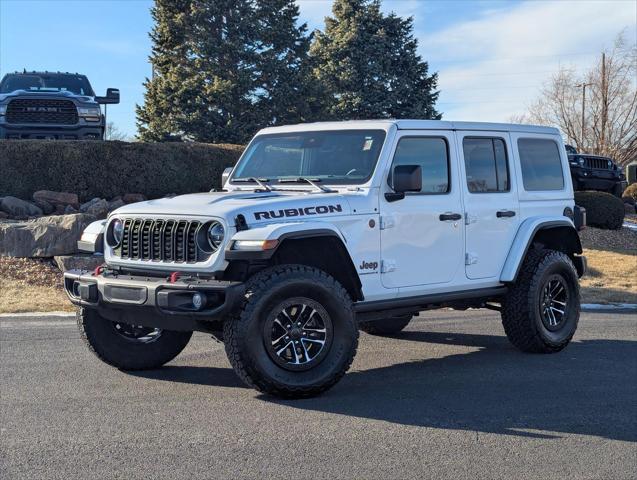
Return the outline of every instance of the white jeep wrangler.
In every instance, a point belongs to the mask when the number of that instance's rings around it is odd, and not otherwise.
[[[308,397],[327,390],[349,369],[357,348],[359,328],[371,334],[393,334],[402,330],[419,311],[436,308],[490,308],[501,312],[505,333],[514,345],[525,352],[558,352],[568,344],[577,328],[580,306],[578,279],[587,268],[577,231],[585,222],[585,213],[575,206],[567,155],[558,130],[546,127],[417,120],[389,120],[310,124],[262,129],[249,144],[235,168],[223,175],[224,191],[179,196],[128,205],[113,212],[105,222],[95,222],[84,232],[80,245],[84,251],[103,251],[106,263],[93,272],[70,271],[65,274],[65,288],[72,302],[79,306],[78,327],[93,352],[105,362],[123,370],[158,368],[182,352],[194,331],[207,332],[223,341],[231,364],[243,381],[263,392],[284,397]]]

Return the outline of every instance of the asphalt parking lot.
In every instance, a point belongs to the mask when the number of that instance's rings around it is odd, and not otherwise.
[[[231,370],[221,345],[198,333],[183,354],[162,370],[126,374],[100,363],[81,343],[72,319],[0,318],[0,443],[0,478],[125,478],[393,478],[550,478],[629,479],[637,476],[637,314],[583,313],[575,340],[565,351],[554,355],[527,355],[513,349],[504,336],[496,312],[441,312],[423,314],[397,338],[377,338],[363,334],[353,368],[336,387],[319,398],[297,401],[279,401],[244,387]]]

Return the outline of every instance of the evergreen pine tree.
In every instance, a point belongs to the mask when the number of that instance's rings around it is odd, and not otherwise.
[[[156,0],[152,13],[156,23],[151,35],[153,46],[151,61],[156,75],[146,82],[145,104],[137,108],[139,135],[141,139],[155,141],[173,138],[193,141],[245,143],[258,128],[272,124],[302,121],[308,116],[304,90],[309,74],[307,55],[309,44],[305,24],[297,28],[298,9],[293,0]]]
[[[435,104],[437,100],[437,74],[428,75],[428,65],[417,53],[417,41],[413,36],[413,21],[411,17],[404,19],[394,14],[384,15],[380,10],[380,0],[335,0],[332,10],[333,16],[326,18],[325,32],[316,32],[310,51],[313,63],[313,72],[325,91],[323,117],[335,119],[414,118],[438,119],[442,116],[436,111]]]

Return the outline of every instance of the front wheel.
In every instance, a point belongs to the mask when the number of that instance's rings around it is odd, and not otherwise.
[[[576,331],[580,312],[580,295],[577,273],[569,256],[559,251],[534,249],[527,254],[515,284],[510,289],[503,301],[501,313],[503,325],[507,336],[513,345],[525,352],[551,353],[559,351],[566,347]]]
[[[86,308],[79,308],[77,314],[77,323],[81,336],[91,351],[101,360],[110,365],[123,370],[141,370],[158,368],[176,357],[187,345],[193,332],[178,332],[114,322],[102,317],[96,309]]]
[[[297,398],[314,396],[330,388],[345,374],[351,364],[357,348],[358,336],[351,299],[345,289],[333,278],[321,270],[301,265],[282,265],[263,270],[247,281],[244,303],[233,318],[227,320],[224,325],[224,341],[228,357],[235,371],[244,382],[262,392],[286,398]]]

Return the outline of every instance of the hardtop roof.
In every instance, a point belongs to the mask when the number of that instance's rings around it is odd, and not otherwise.
[[[478,122],[433,120],[403,119],[399,120],[392,119],[380,120],[355,120],[335,122],[325,122],[305,123],[265,128],[258,133],[262,134],[283,133],[305,131],[356,129],[382,129],[386,130],[393,126],[400,130],[465,130],[488,131],[505,131],[559,135],[559,129],[552,127],[529,125],[500,123]]]

